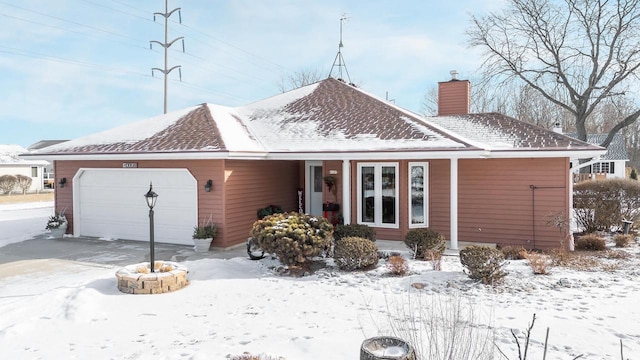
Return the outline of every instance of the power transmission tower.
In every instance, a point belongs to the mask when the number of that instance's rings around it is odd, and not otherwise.
[[[342,69],[343,67],[347,76],[348,82],[350,84],[352,83],[347,69],[346,64],[342,55],[341,50],[343,47],[342,37],[343,31],[343,24],[344,20],[348,19],[344,13],[340,19],[340,40],[337,54],[335,58],[332,66],[330,71],[329,78],[332,75],[334,67],[337,67],[338,75],[338,79],[344,80],[343,75]]]
[[[168,68],[168,48],[172,46],[177,40],[182,40],[182,49],[184,53],[184,37],[178,37],[169,42],[168,39],[168,20],[171,15],[177,11],[178,11],[180,25],[181,23],[181,8],[176,8],[170,11],[168,9],[168,0],[165,0],[165,13],[155,12],[154,15],[154,22],[156,19],[156,15],[162,16],[165,18],[164,31],[164,42],[160,42],[155,40],[150,41],[150,48],[152,48],[152,44],[156,43],[164,48],[164,69],[156,68],[152,68],[152,76],[154,76],[154,71],[158,71],[164,73],[164,114],[167,114],[167,88],[168,74],[175,69],[179,69],[180,79],[181,81],[181,65],[178,65]]]

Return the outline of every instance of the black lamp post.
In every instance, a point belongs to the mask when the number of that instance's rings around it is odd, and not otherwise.
[[[155,265],[154,242],[154,213],[153,209],[156,203],[157,197],[159,195],[152,190],[152,183],[150,183],[150,187],[148,192],[144,195],[146,199],[149,208],[150,228],[150,270],[153,274]]]

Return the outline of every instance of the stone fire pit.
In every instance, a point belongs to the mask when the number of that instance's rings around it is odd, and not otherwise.
[[[171,292],[181,289],[189,284],[187,277],[188,271],[187,267],[174,262],[164,261],[155,261],[155,272],[151,274],[148,262],[131,265],[124,267],[116,272],[117,282],[117,287],[121,292],[131,294],[157,294]]]

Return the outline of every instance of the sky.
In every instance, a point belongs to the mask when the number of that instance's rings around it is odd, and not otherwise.
[[[478,16],[501,9],[505,0],[409,1],[282,0],[244,1],[169,0],[168,11],[179,8],[169,19],[167,42],[184,36],[184,53],[181,40],[168,47],[167,69],[180,65],[168,74],[167,108],[169,112],[204,103],[232,106],[245,105],[280,93],[283,79],[298,72],[317,72],[323,78],[329,75],[338,50],[342,16],[342,55],[351,81],[368,92],[412,111],[419,112],[425,93],[439,82],[450,80],[450,70],[456,69],[462,78],[473,80],[478,77],[481,55],[479,50],[468,47],[465,35],[472,14]],[[164,47],[152,41],[164,42],[164,16],[152,14],[166,12],[164,1],[102,0],[0,0],[0,17],[3,25],[0,34],[0,144],[15,144],[26,147],[40,140],[73,139],[124,124],[163,114],[163,73],[152,68],[164,69]],[[338,77],[337,66],[331,74]]]
[[[423,354],[417,358],[450,358],[424,356],[426,351],[443,348],[443,341],[453,338],[448,331],[457,331],[456,348],[462,347],[468,337],[494,350],[492,337],[486,342],[481,339],[495,335],[495,344],[511,359],[519,359],[512,329],[524,348],[524,332],[536,313],[528,355],[532,359],[542,359],[544,352],[550,359],[587,359],[620,360],[621,340],[625,359],[637,359],[640,349],[638,326],[640,320],[638,271],[640,264],[640,248],[637,243],[625,249],[612,249],[630,253],[627,260],[599,259],[599,266],[589,265],[589,272],[551,266],[549,275],[534,275],[526,260],[512,260],[506,265],[507,275],[503,284],[495,288],[475,283],[465,276],[458,256],[444,256],[441,271],[434,271],[430,262],[413,260],[401,241],[393,249],[407,259],[410,271],[405,277],[392,276],[384,259],[372,270],[348,272],[337,270],[332,259],[325,259],[327,267],[300,278],[278,274],[279,262],[269,257],[255,262],[246,257],[190,259],[188,247],[181,254],[187,259],[179,264],[188,268],[189,285],[174,292],[155,295],[132,295],[118,292],[115,272],[125,267],[132,268],[144,264],[117,263],[122,254],[131,252],[131,244],[110,241],[112,252],[88,253],[72,262],[58,257],[0,263],[0,348],[5,359],[228,359],[246,352],[267,355],[259,359],[357,359],[363,340],[377,336],[396,336],[412,343]],[[0,205],[0,253],[6,246],[35,248],[30,239],[43,233],[47,217],[54,209],[51,201],[45,208],[42,204]],[[457,355],[455,359],[476,359],[480,357]],[[544,343],[547,329],[549,342],[547,350]],[[490,359],[503,358],[496,352]],[[45,239],[56,243],[68,240]],[[445,327],[456,321],[456,327]]]

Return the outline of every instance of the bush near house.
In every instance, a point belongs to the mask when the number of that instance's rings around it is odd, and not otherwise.
[[[589,233],[597,231],[610,231],[612,227],[621,226],[622,220],[636,221],[640,219],[640,182],[625,179],[605,179],[607,180],[586,181],[575,185],[574,190],[574,207],[576,210],[576,220],[579,226],[583,228],[585,232]]]
[[[23,195],[27,193],[27,192],[30,188],[32,184],[32,178],[24,175],[19,174],[17,175],[16,176],[17,181],[16,183],[17,187],[21,190]]]
[[[367,268],[377,264],[379,258],[377,245],[368,239],[360,237],[344,237],[335,244],[334,253],[334,260],[340,269],[350,271]]]
[[[499,283],[507,274],[503,269],[505,263],[503,254],[500,250],[486,246],[481,246],[473,245],[460,250],[460,260],[465,269],[468,276],[473,280],[482,282],[484,284],[489,284],[493,285]]]
[[[341,239],[347,237],[358,237],[368,239],[373,242],[377,241],[376,240],[376,230],[373,228],[363,224],[349,224],[345,225],[339,224],[335,227],[333,236],[336,242]]]
[[[592,234],[587,234],[579,237],[575,242],[575,249],[578,250],[597,251],[601,251],[606,249],[606,244],[605,239],[595,234],[591,233]]]
[[[440,255],[446,250],[446,245],[444,236],[437,232],[429,228],[419,228],[410,230],[407,234],[404,241],[406,245],[412,253],[415,259],[428,260],[435,256]]]
[[[633,242],[634,236],[630,234],[618,234],[613,237],[613,239],[616,247],[625,247],[629,246]]]
[[[0,190],[5,194],[11,194],[17,184],[18,181],[15,175],[3,175],[1,176],[0,177]]]
[[[312,258],[320,255],[330,247],[333,231],[333,227],[325,218],[312,216],[295,212],[279,213],[266,216],[261,220],[254,222],[250,235],[257,240],[259,245],[265,252],[275,254],[282,264],[293,266],[302,266]]]
[[[257,217],[258,219],[262,219],[266,216],[272,215],[273,214],[282,213],[284,212],[281,206],[277,205],[269,205],[265,207],[258,209],[257,213]]]

